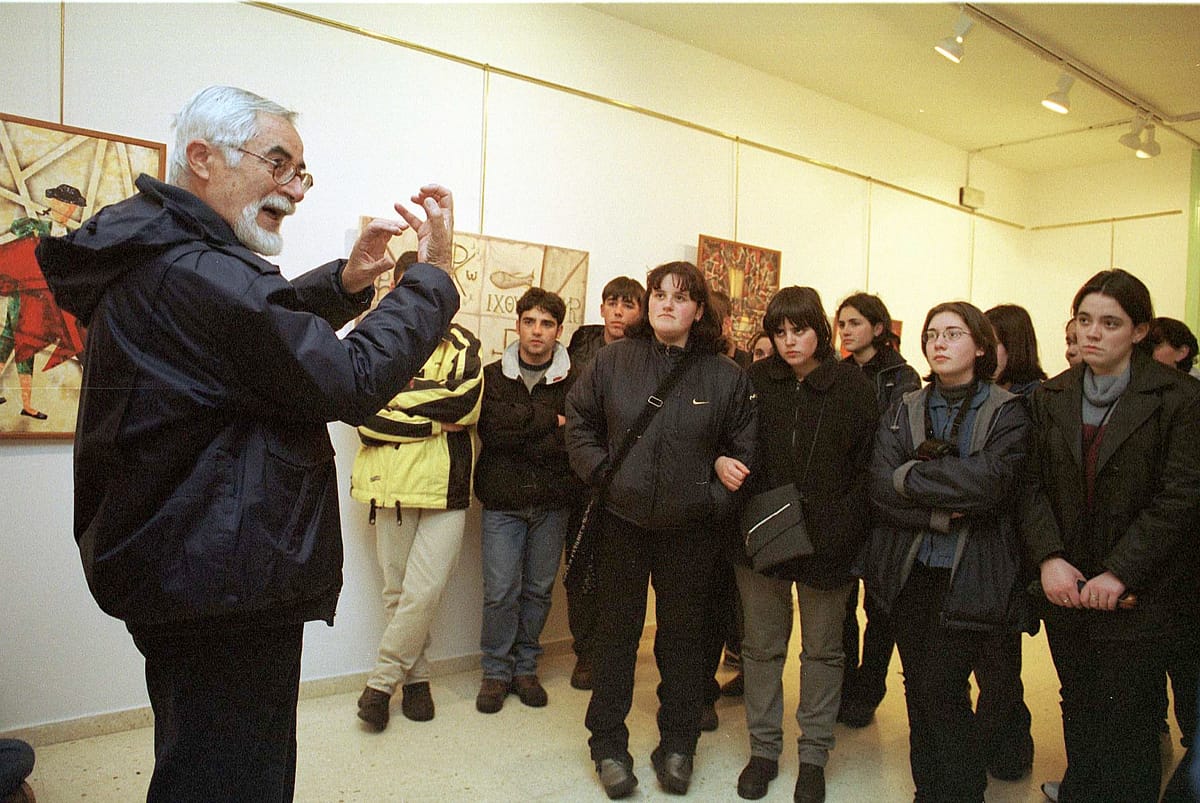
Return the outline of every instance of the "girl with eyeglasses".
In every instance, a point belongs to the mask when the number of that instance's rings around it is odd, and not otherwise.
[[[1016,630],[1021,620],[1020,544],[1015,505],[1026,457],[1030,418],[1021,399],[991,382],[996,366],[996,342],[992,326],[976,307],[966,302],[947,302],[930,309],[922,329],[922,344],[931,368],[928,386],[909,393],[880,421],[869,473],[869,494],[875,509],[874,527],[860,561],[866,588],[893,623],[903,669],[910,730],[910,765],[918,801],[967,803],[983,801],[987,778],[979,730],[969,695],[969,677],[980,654],[995,634]]]
[[[1059,677],[1067,769],[1061,785],[1044,784],[1048,797],[1062,801],[1156,802],[1162,773],[1157,733],[1161,718],[1159,698],[1166,654],[1190,634],[1189,600],[1194,596],[1197,509],[1200,504],[1200,385],[1179,371],[1153,361],[1147,341],[1153,315],[1150,293],[1138,278],[1117,268],[1096,273],[1077,293],[1072,304],[1083,363],[1047,381],[1033,397],[1037,478],[1049,505],[1028,532],[1030,559],[1039,567],[1047,639]]]

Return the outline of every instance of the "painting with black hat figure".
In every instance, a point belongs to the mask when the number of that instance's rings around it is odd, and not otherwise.
[[[75,318],[57,306],[33,254],[39,237],[66,234],[105,206],[135,194],[134,179],[142,173],[164,178],[166,145],[0,113],[0,323],[0,438],[72,437],[75,424],[81,373],[80,363],[86,333]]]

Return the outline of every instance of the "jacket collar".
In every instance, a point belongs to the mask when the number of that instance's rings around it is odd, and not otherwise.
[[[1155,413],[1162,403],[1160,391],[1171,384],[1174,379],[1173,369],[1158,365],[1153,359],[1139,350],[1135,350],[1131,358],[1131,375],[1129,385],[1113,408],[1097,453],[1096,471],[1099,472],[1127,438]],[[1046,407],[1050,416],[1067,436],[1069,447],[1077,465],[1082,466],[1082,438],[1071,435],[1082,431],[1082,384],[1085,367],[1082,363],[1044,382],[1042,386],[1048,393]]]
[[[818,365],[804,380],[804,384],[817,392],[826,393],[834,383],[838,369],[837,365],[839,361],[835,354],[831,354]],[[795,375],[791,367],[778,355],[773,355],[765,361],[763,370],[770,380],[778,382],[796,382]]]
[[[277,267],[241,243],[229,223],[222,218],[207,204],[188,190],[157,180],[143,173],[134,184],[148,198],[161,205],[163,209],[171,213],[178,225],[188,231],[197,239],[202,239],[207,243],[258,267],[265,272],[280,272]]]
[[[556,341],[551,362],[541,383],[549,385],[557,383],[565,379],[570,372],[570,359],[566,348]],[[519,342],[512,342],[505,350],[501,359],[501,369],[504,376],[509,379],[515,380],[520,379]]]

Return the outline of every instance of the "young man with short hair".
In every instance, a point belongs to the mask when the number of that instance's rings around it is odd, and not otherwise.
[[[517,302],[517,342],[508,345],[501,359],[484,368],[484,395],[478,429],[482,445],[475,476],[475,493],[483,504],[481,548],[484,591],[481,644],[483,678],[475,707],[484,714],[499,711],[507,694],[515,692],[524,704],[534,707],[546,706],[547,696],[536,675],[540,633],[547,618],[565,536],[571,503],[578,496],[579,486],[569,468],[563,437],[565,397],[573,380],[568,352],[558,341],[567,309],[559,295],[535,287],[527,291]]]
[[[626,330],[641,319],[645,289],[636,279],[621,275],[609,281],[603,288],[600,312],[604,323],[583,326],[576,330],[567,348],[573,371],[578,375],[589,365],[601,348],[608,344],[624,338]],[[570,680],[571,687],[582,690],[591,690],[592,665],[591,646],[595,628],[596,605],[593,593],[581,584],[567,590],[568,623],[573,639],[573,649],[576,654],[576,664]],[[574,504],[567,532],[572,536],[578,529],[589,498],[584,494]],[[566,546],[571,546],[569,537]]]

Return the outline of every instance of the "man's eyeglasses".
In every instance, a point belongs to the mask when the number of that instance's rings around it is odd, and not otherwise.
[[[955,343],[964,337],[970,335],[969,331],[961,328],[951,327],[940,331],[933,329],[926,330],[924,333],[924,343],[933,343],[937,341],[939,337],[943,338],[949,343]]]
[[[314,181],[312,175],[298,168],[292,160],[284,158],[269,158],[242,148],[236,148],[239,152],[252,156],[272,166],[272,177],[276,184],[283,186],[288,184],[297,177],[300,179],[302,188],[306,191],[312,188]]]

